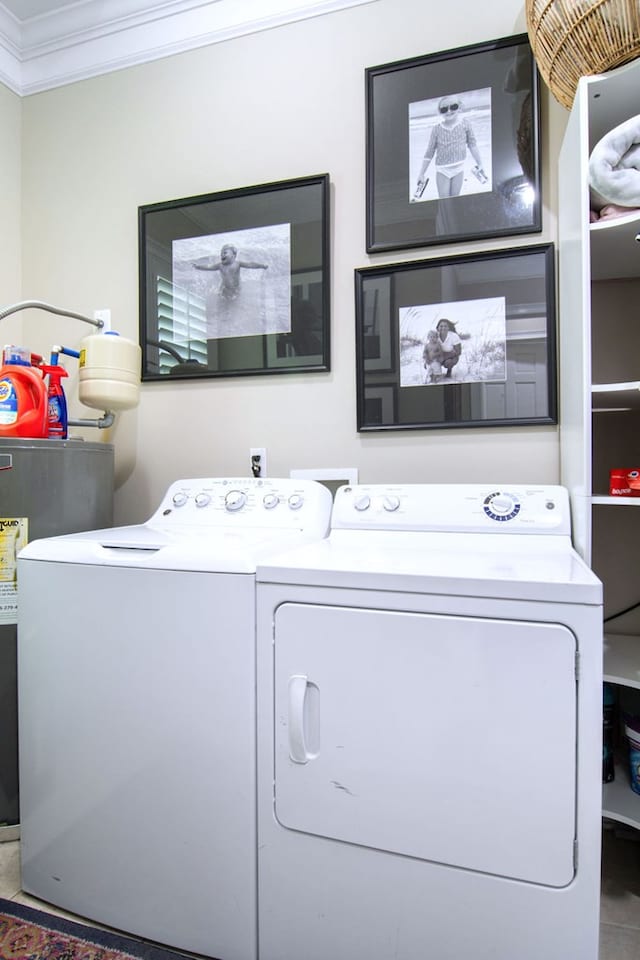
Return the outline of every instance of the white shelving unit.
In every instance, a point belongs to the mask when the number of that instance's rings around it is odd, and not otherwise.
[[[640,703],[640,611],[632,611],[621,617],[615,615],[640,603],[640,510],[640,498],[609,497],[609,469],[640,467],[640,239],[640,211],[590,224],[589,156],[596,143],[612,128],[640,112],[640,60],[606,74],[580,79],[560,156],[559,268],[561,481],[571,492],[574,545],[603,581],[605,604],[604,676],[617,687],[618,699],[626,704]],[[631,790],[624,761],[616,769],[616,779],[603,789],[603,815],[640,830],[640,797]]]

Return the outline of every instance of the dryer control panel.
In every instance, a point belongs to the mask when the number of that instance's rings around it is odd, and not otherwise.
[[[424,531],[552,534],[570,536],[570,510],[567,490],[561,486],[452,484],[363,484],[340,487],[336,494],[332,518],[332,529],[420,530]]]

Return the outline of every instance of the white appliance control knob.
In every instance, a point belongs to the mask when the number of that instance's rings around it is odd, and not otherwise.
[[[392,512],[396,511],[400,505],[400,499],[396,496],[385,496],[383,499],[383,506],[385,511]]]
[[[515,519],[521,511],[521,505],[516,495],[499,491],[490,494],[484,499],[483,508],[485,513],[490,520],[501,522],[509,522]]]
[[[364,494],[357,497],[354,502],[354,508],[360,512],[365,511],[369,508],[371,501],[369,495]]]
[[[264,496],[263,503],[264,507],[268,510],[270,510],[274,508],[278,505],[279,499],[276,494],[271,493]]]
[[[178,492],[173,495],[172,500],[174,506],[179,507],[183,506],[187,501],[187,495],[183,492]]]
[[[288,500],[289,507],[293,510],[297,510],[301,508],[304,502],[304,497],[300,494],[292,494]]]
[[[201,492],[196,495],[195,500],[196,507],[200,507],[199,508],[207,506],[210,502],[211,498],[209,494],[204,492]]]
[[[228,511],[235,511],[240,509],[247,503],[247,497],[244,492],[236,490],[232,490],[225,496],[225,509]]]
[[[494,497],[491,501],[491,509],[497,514],[507,514],[512,512],[515,506],[513,498],[508,495],[502,494]]]

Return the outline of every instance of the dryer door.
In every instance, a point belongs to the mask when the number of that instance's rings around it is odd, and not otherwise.
[[[576,638],[568,628],[555,624],[285,603],[277,609],[275,621],[275,815],[282,827],[491,874],[559,887],[573,880],[576,791]]]

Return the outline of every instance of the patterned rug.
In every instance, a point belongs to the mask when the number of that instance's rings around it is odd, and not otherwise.
[[[152,944],[73,922],[0,898],[0,960],[132,960],[185,960],[185,955],[167,950]]]

